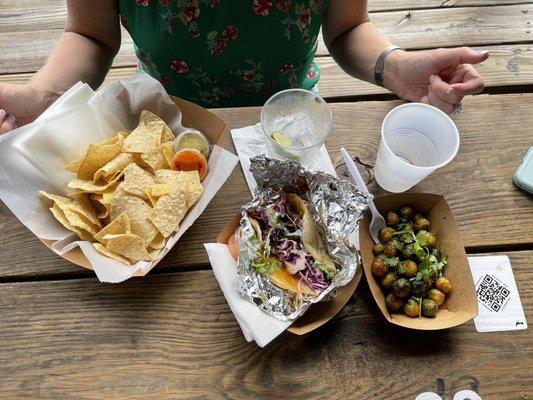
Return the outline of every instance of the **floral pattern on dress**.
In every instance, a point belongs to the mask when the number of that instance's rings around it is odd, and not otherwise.
[[[250,66],[246,69],[233,69],[229,72],[233,75],[241,77],[243,81],[240,86],[242,91],[247,92],[252,92],[267,93],[273,90],[275,86],[275,81],[273,80],[266,82],[264,76],[261,72],[263,63],[258,63],[253,60],[244,60]]]
[[[216,31],[212,31],[207,34],[207,43],[210,55],[218,55],[222,54],[229,43],[236,40],[238,36],[239,31],[237,27],[233,25],[228,25],[223,31],[221,35]]]
[[[294,18],[289,14],[280,20],[284,28],[284,36],[290,40],[295,26],[299,32],[300,32],[305,43],[313,42],[317,39],[310,37],[310,28],[313,17],[313,15],[317,16],[320,14],[323,4],[323,0],[309,0],[308,6],[304,5],[303,2],[297,4],[295,8],[295,16]]]
[[[162,14],[165,30],[169,33],[173,34],[173,28],[178,19],[186,27],[193,38],[196,38],[200,36],[200,32],[197,21],[200,16],[201,10],[201,6],[205,7],[214,8],[218,7],[220,4],[220,0],[177,0],[177,11],[172,11],[171,6],[172,0],[158,0],[160,5],[167,7],[166,11]],[[136,0],[139,1],[152,1],[150,0]]]

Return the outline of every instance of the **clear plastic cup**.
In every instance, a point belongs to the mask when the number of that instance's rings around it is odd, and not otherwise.
[[[310,163],[331,132],[333,121],[331,109],[319,95],[310,91],[302,89],[290,89],[276,93],[266,102],[261,111],[261,125],[269,151],[270,157],[293,160],[305,165]]]
[[[454,158],[458,151],[460,143],[459,133],[455,124],[444,112],[432,106],[421,103],[408,103],[395,108],[389,112],[382,123],[381,140],[375,164],[375,179],[381,187],[390,192],[404,192],[422,180],[435,170],[446,165]]]

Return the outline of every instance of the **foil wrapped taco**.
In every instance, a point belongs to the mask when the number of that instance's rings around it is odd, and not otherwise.
[[[258,185],[253,201],[243,207],[238,237],[238,269],[240,277],[239,291],[242,296],[255,304],[269,314],[281,320],[294,320],[305,312],[311,304],[328,299],[335,295],[335,289],[349,283],[360,264],[358,253],[350,243],[350,236],[356,231],[369,199],[351,184],[322,172],[309,172],[294,162],[274,160],[261,156],[252,159],[251,170]]]

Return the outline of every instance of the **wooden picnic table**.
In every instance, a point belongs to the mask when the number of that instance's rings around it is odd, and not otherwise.
[[[285,333],[264,349],[246,342],[209,266],[203,243],[215,241],[218,232],[250,197],[242,171],[238,166],[210,205],[160,265],[147,276],[116,285],[99,283],[91,271],[72,265],[52,253],[0,203],[0,398],[81,399],[119,398],[218,399],[412,399],[426,391],[439,393],[443,399],[453,399],[453,394],[462,389],[475,389],[485,399],[527,399],[533,397],[532,330],[477,334],[473,321],[449,330],[429,332],[407,330],[389,324],[377,309],[364,279],[346,307],[327,325],[303,337]],[[507,0],[370,0],[371,16],[393,41],[408,48],[426,48],[466,44],[491,50],[493,56],[480,68],[487,80],[487,94],[465,99],[462,114],[454,118],[461,133],[461,147],[455,160],[410,190],[442,194],[452,206],[468,255],[505,254],[510,258],[527,320],[533,316],[533,198],[513,185],[512,176],[533,140],[533,70],[532,41],[533,1]],[[372,167],[379,142],[380,121],[399,101],[382,89],[345,77],[321,44],[317,58],[323,70],[320,92],[331,104],[335,121],[327,146],[339,176],[347,174],[338,151],[343,145],[361,166],[376,195],[384,193],[373,181]],[[24,82],[39,68],[64,26],[65,6],[62,0],[3,0],[0,6],[0,82]],[[106,82],[130,76],[135,69],[130,39],[125,35],[121,51]],[[233,129],[258,122],[259,108],[214,109]],[[223,144],[233,150],[231,139],[226,134]]]

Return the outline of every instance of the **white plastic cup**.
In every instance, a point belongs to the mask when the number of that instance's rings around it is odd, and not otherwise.
[[[458,151],[460,143],[459,133],[455,124],[444,112],[432,106],[421,103],[408,103],[397,107],[390,111],[382,123],[381,138],[375,165],[375,178],[379,185],[387,191],[397,193],[406,191],[437,169],[446,165],[454,158]]]

